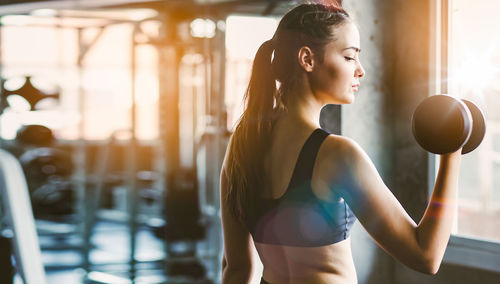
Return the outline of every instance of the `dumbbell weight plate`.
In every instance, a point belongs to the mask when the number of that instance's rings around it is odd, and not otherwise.
[[[444,154],[453,152],[462,147],[470,136],[472,131],[472,118],[471,113],[465,103],[458,99],[447,95],[435,95],[426,99],[418,105],[413,115],[412,122],[412,128],[413,134],[419,145],[427,151],[437,154]]]
[[[466,100],[461,100],[466,104],[470,111],[472,116],[472,123],[473,123],[471,135],[467,142],[463,147],[462,154],[466,154],[472,151],[478,147],[481,143],[485,135],[486,129],[485,117],[483,113],[479,107],[470,101]]]

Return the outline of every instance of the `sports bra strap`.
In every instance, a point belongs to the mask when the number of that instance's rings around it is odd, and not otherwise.
[[[319,148],[324,140],[324,139],[330,134],[323,129],[319,128],[314,130],[304,144],[297,159],[295,168],[291,178],[289,186],[287,190],[291,190],[302,184],[306,182],[310,183],[311,180],[315,162]]]

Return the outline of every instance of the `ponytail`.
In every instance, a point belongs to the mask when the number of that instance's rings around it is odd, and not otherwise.
[[[225,172],[228,179],[228,188],[227,195],[223,196],[221,200],[234,216],[244,224],[251,225],[254,215],[256,202],[262,191],[268,189],[271,182],[270,177],[264,166],[264,158],[270,147],[274,121],[279,113],[286,110],[295,82],[300,71],[300,66],[293,59],[300,47],[306,45],[318,49],[318,54],[322,54],[321,48],[334,39],[332,28],[349,20],[349,15],[342,9],[340,0],[319,0],[322,4],[304,4],[296,7],[289,12],[281,19],[274,37],[261,45],[256,54],[253,64],[250,81],[244,97],[245,101],[245,109],[236,127],[231,140],[225,165]],[[275,86],[279,82],[279,91]]]
[[[244,223],[247,223],[249,217],[254,211],[255,202],[258,195],[267,183],[267,174],[263,170],[264,164],[262,158],[270,146],[274,113],[275,98],[277,90],[271,62],[274,48],[274,40],[268,40],[261,45],[256,54],[253,64],[250,81],[244,97],[245,109],[236,127],[229,146],[229,152],[226,170],[229,182],[228,195],[222,198],[234,216]]]

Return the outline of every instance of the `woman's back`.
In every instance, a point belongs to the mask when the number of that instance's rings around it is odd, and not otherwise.
[[[343,241],[326,246],[318,247],[302,247],[284,246],[255,243],[256,248],[263,266],[263,278],[270,283],[287,283],[292,284],[297,283],[357,283],[356,273],[351,254],[351,243],[349,238]]]
[[[270,149],[264,158],[265,164],[264,168],[266,172],[270,173],[271,180],[271,184],[270,188],[265,190],[263,197],[276,199],[283,196],[289,184],[300,153],[306,141],[310,136],[316,127],[305,122],[290,117],[282,116],[275,124],[273,128],[272,143],[271,141]],[[315,165],[324,162],[325,152],[325,148],[322,144],[318,151],[317,157],[314,166],[312,178],[312,184],[314,193],[320,198],[329,201],[334,201],[339,196],[332,196],[330,190],[326,187],[320,185],[322,176],[329,170]],[[330,135],[333,139],[336,135]]]
[[[349,237],[347,239],[330,244],[318,246],[294,246],[254,242],[264,267],[263,278],[272,283],[356,283],[356,275],[352,259]],[[271,178],[270,187],[263,191],[263,198],[276,200],[284,196],[287,190],[295,168],[301,166],[296,164],[299,158],[299,154],[316,127],[285,117],[278,121],[273,129],[273,135],[271,149],[265,157],[265,168]],[[324,186],[328,183],[328,171],[332,170],[331,157],[335,156],[328,145],[323,147],[325,143],[321,143],[312,170],[311,191],[319,201],[332,204],[342,201],[340,197],[330,190],[328,186]],[[330,134],[327,144],[338,143],[338,138]],[[276,232],[277,234],[287,234],[284,232]]]

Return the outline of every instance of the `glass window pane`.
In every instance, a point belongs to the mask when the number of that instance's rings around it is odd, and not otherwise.
[[[130,129],[132,94],[131,72],[132,24],[122,24],[112,25],[105,28],[101,36],[97,37],[100,31],[97,27],[82,29],[83,44],[90,46],[85,55],[80,73],[77,65],[79,49],[77,29],[53,26],[37,26],[30,22],[33,18],[26,15],[24,25],[7,25],[1,27],[2,77],[7,79],[6,88],[12,90],[19,88],[24,82],[24,76],[32,76],[32,83],[46,93],[60,90],[60,103],[42,101],[44,106],[43,111],[29,111],[22,109],[22,102],[16,103],[21,109],[7,108],[0,119],[0,135],[6,139],[12,139],[21,125],[35,123],[44,125],[54,130],[57,138],[69,140],[79,138],[79,124],[82,118],[85,120],[85,138],[91,140],[106,139],[116,130]],[[139,139],[151,140],[158,138],[158,61],[156,48],[150,45],[138,45],[136,51],[136,83],[137,135]],[[85,98],[84,115],[80,114],[79,97],[80,84]],[[61,18],[68,25],[78,20]]]
[[[234,15],[227,18],[226,25],[226,93],[225,101],[227,108],[227,117],[228,129],[232,130],[243,111],[243,97],[249,82],[253,60],[256,53],[261,44],[265,41],[271,39],[277,27],[278,19],[269,17],[238,16]],[[251,25],[252,29],[248,29]]]
[[[451,5],[449,57],[449,90],[450,94],[473,101],[485,112],[487,123],[487,132],[482,144],[473,152],[463,156],[459,185],[458,212],[455,228],[455,234],[469,237],[500,241],[500,79],[500,50],[498,46],[500,42],[500,18],[498,14],[500,7],[500,1],[494,0],[452,0]]]

